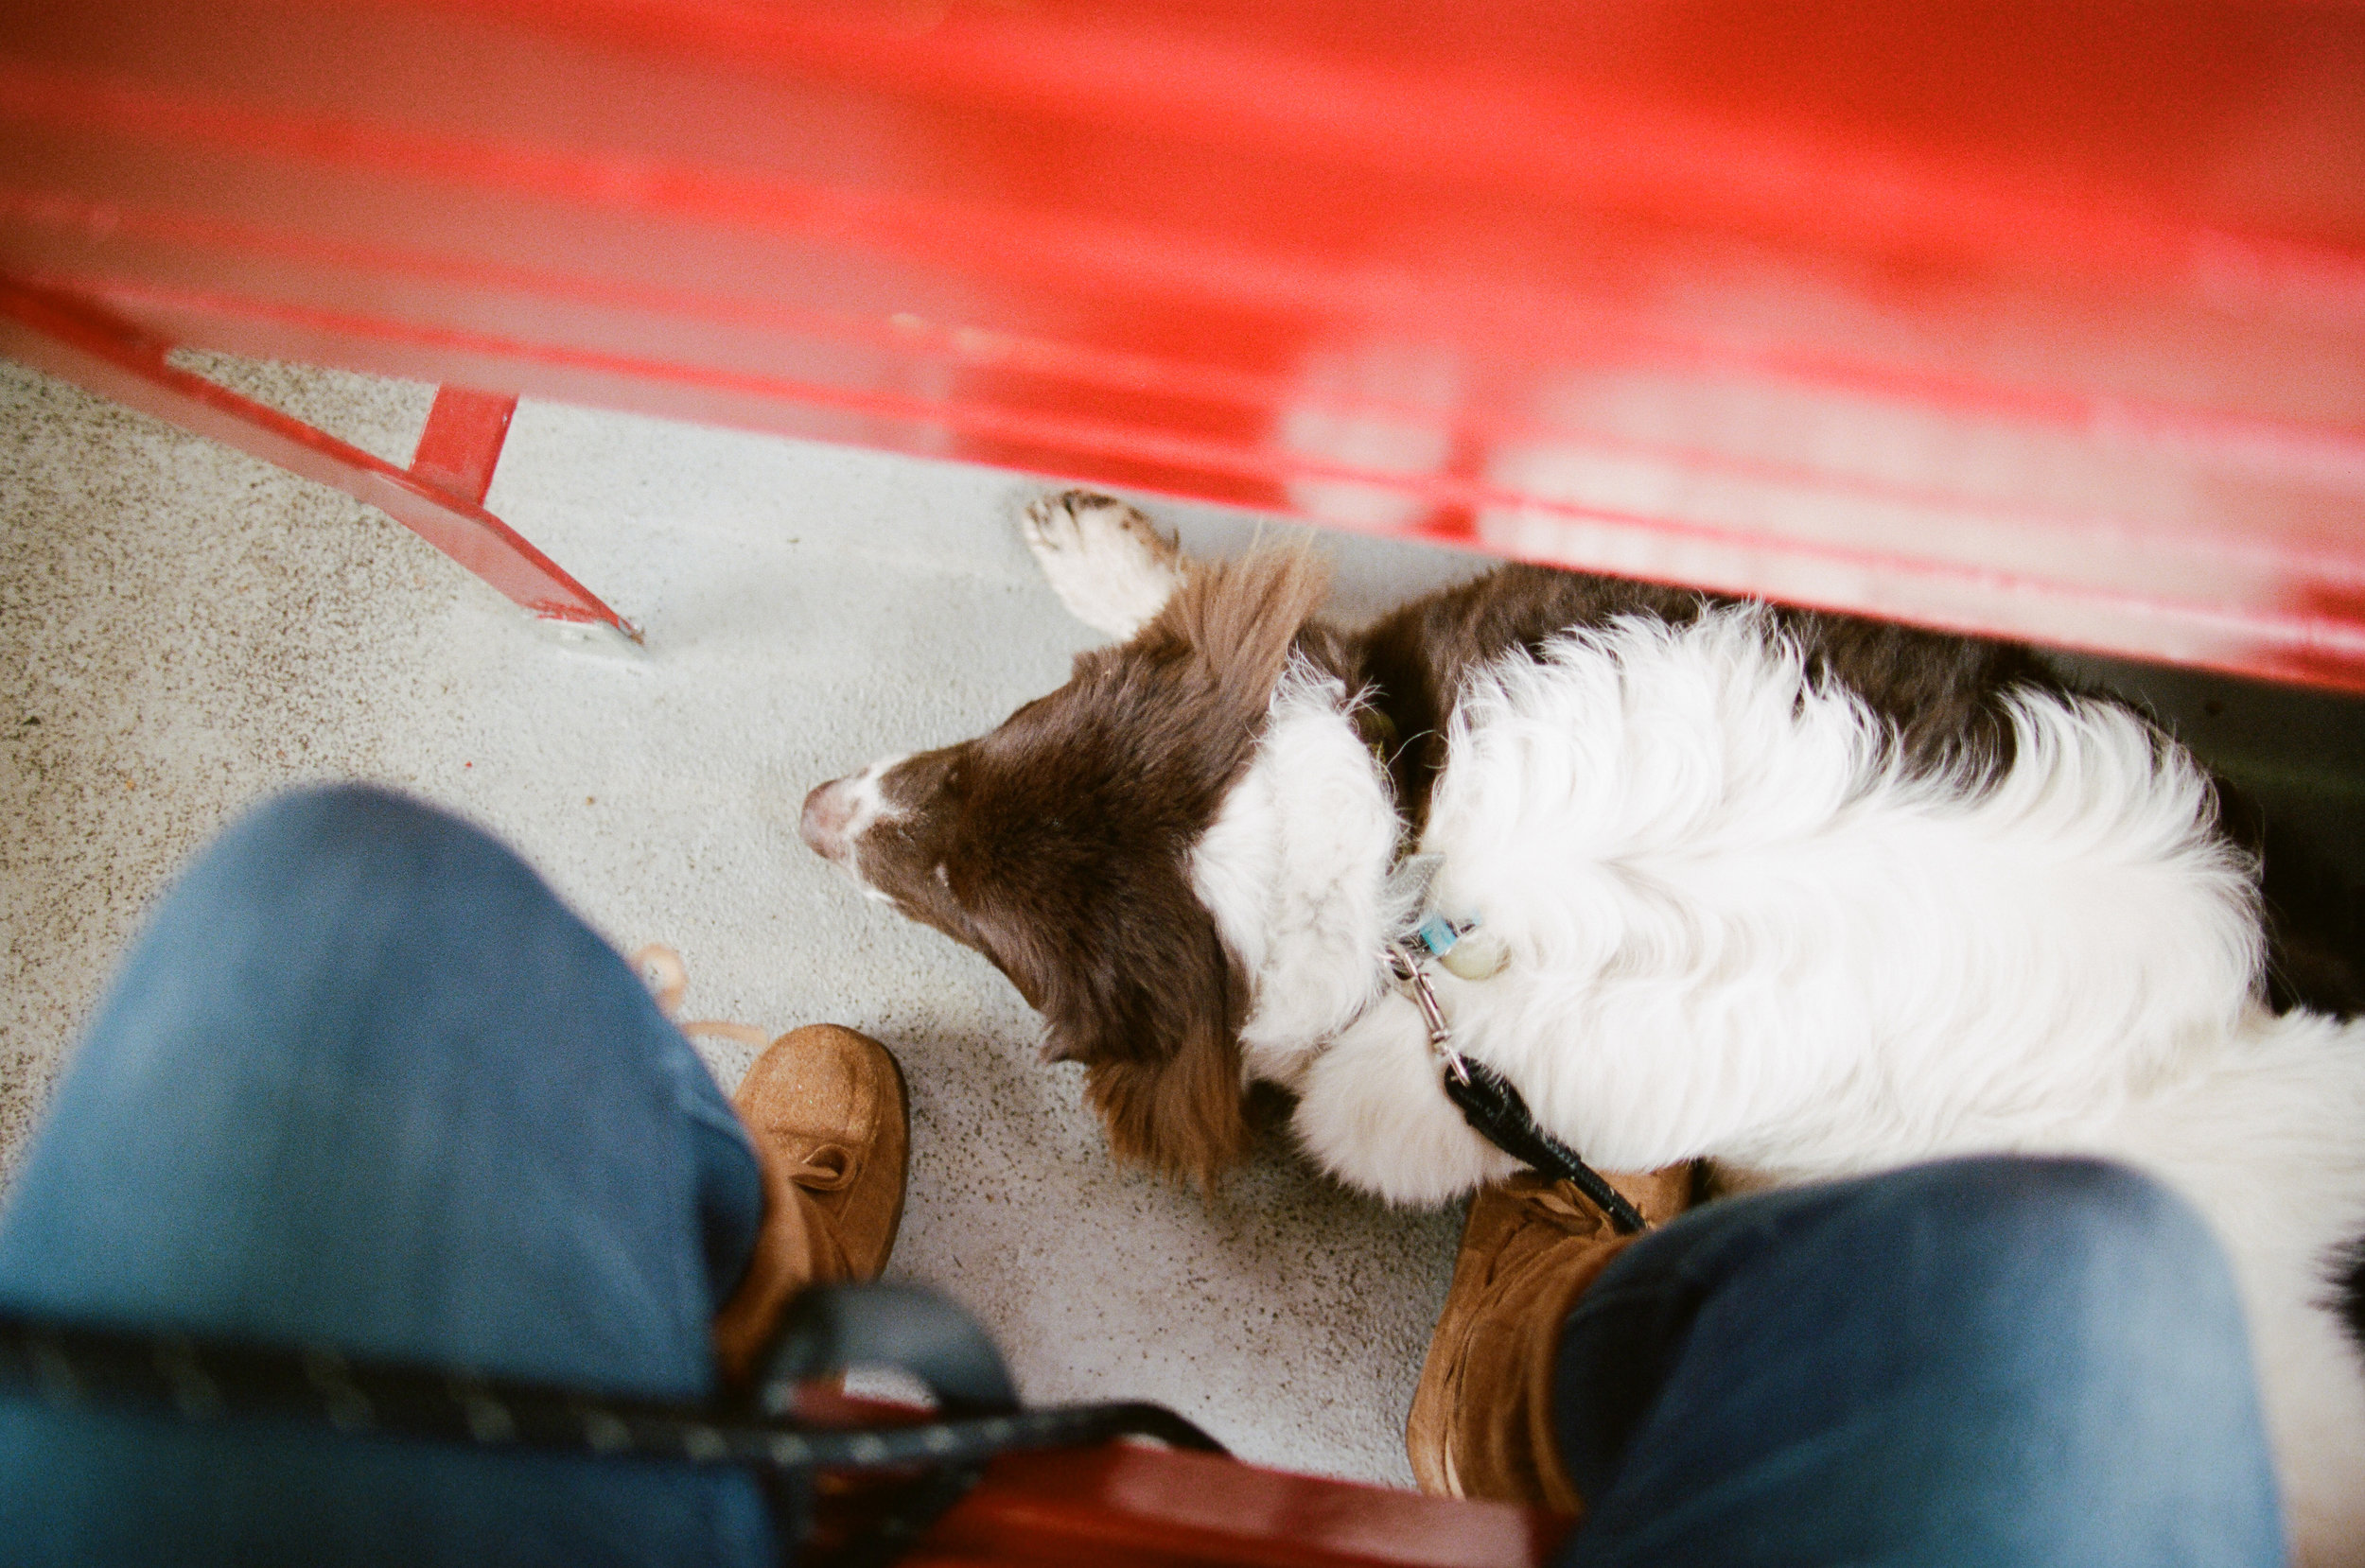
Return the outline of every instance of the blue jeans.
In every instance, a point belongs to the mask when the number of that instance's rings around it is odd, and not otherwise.
[[[745,1266],[761,1212],[758,1169],[729,1106],[632,973],[506,849],[452,819],[377,792],[343,788],[289,796],[236,827],[184,877],[125,963],[0,1219],[0,1302],[75,1320],[339,1344],[350,1351],[655,1397],[696,1398],[712,1385],[708,1320]],[[1595,1510],[1570,1546],[1579,1562],[2280,1562],[2279,1525],[2239,1314],[2216,1252],[2183,1208],[2138,1176],[2079,1162],[1969,1161],[1716,1205],[1628,1249],[1565,1325],[1559,1411],[1563,1454]],[[498,1455],[292,1427],[184,1428],[169,1420],[0,1402],[0,1559],[9,1562],[747,1563],[769,1557],[771,1527],[752,1482],[663,1464]]]
[[[633,972],[511,852],[472,828],[393,795],[347,787],[286,797],[238,825],[185,872],[133,949],[61,1088],[0,1220],[0,1299],[14,1308],[96,1323],[336,1345],[351,1352],[652,1397],[698,1398],[713,1385],[710,1320],[750,1258],[762,1206],[756,1158],[726,1098]],[[656,1463],[485,1454],[291,1426],[190,1428],[161,1419],[0,1402],[0,1558],[10,1563],[753,1563],[771,1559],[770,1521],[749,1478]]]
[[[1562,1326],[1554,1420],[1564,1466],[1591,1508],[1566,1553],[1574,1565],[2181,1564],[2280,1568],[2286,1559],[2281,1516],[2241,1309],[2222,1254],[2194,1211],[2161,1185],[2124,1168],[2081,1160],[1974,1159],[1713,1204],[1635,1244],[1610,1264]]]

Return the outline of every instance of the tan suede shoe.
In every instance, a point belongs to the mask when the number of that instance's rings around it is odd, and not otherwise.
[[[758,1157],[766,1199],[762,1227],[744,1278],[714,1318],[713,1335],[718,1362],[728,1384],[742,1381],[766,1344],[784,1304],[809,1283],[876,1279],[884,1269],[899,1228],[904,1198],[908,1143],[907,1094],[900,1066],[886,1048],[849,1028],[818,1023],[773,1039],[745,1074],[733,1100]],[[689,974],[679,952],[662,944],[642,947],[631,959],[662,1013],[687,1034],[763,1047],[763,1033],[736,1021],[679,1019]]]
[[[875,1280],[886,1265],[903,1208],[908,1143],[907,1095],[899,1063],[884,1046],[855,1031],[832,1024],[814,1024],[782,1036],[751,1066],[732,1099],[759,1147],[781,1165],[791,1182],[807,1195],[841,1252],[847,1278]]]
[[[749,1069],[732,1099],[762,1163],[767,1196],[763,1228],[744,1281],[715,1319],[714,1341],[727,1380],[735,1381],[750,1368],[785,1302],[808,1283],[878,1278],[892,1249],[903,1208],[908,1147],[907,1095],[899,1063],[880,1043],[842,1026],[815,1023],[780,1037]]]
[[[1578,1514],[1583,1507],[1560,1467],[1552,1429],[1552,1374],[1561,1324],[1577,1299],[1629,1241],[1574,1186],[1528,1173],[1489,1187],[1473,1198],[1451,1284],[1407,1422],[1408,1452],[1417,1481],[1429,1493],[1527,1504]],[[1691,1202],[1693,1168],[1689,1164],[1644,1175],[1609,1175],[1607,1178],[1656,1225],[1679,1212]]]

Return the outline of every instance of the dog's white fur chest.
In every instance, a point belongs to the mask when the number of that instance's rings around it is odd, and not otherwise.
[[[1192,854],[1193,889],[1216,917],[1225,944],[1252,986],[1251,1011],[1240,1037],[1248,1076],[1296,1087],[1319,1047],[1370,1006],[1379,990],[1376,958],[1382,943],[1407,912],[1390,907],[1387,885],[1402,828],[1376,762],[1357,735],[1344,686],[1294,667],[1276,692],[1257,756]]]

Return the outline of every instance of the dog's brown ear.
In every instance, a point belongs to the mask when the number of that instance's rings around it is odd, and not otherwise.
[[[1250,759],[1292,647],[1325,592],[1324,568],[1308,548],[1197,568],[1130,643],[1082,654],[1069,687],[1017,712],[979,751],[1003,786],[1001,827],[969,833],[967,853],[993,853],[997,905],[972,904],[969,938],[1007,974],[1046,1020],[1046,1056],[1085,1065],[1090,1097],[1118,1155],[1209,1184],[1249,1146],[1236,1031],[1243,993],[1214,920],[1191,886],[1189,855]]]
[[[1308,544],[1262,550],[1233,562],[1200,566],[1137,636],[1135,646],[1153,648],[1161,642],[1184,646],[1207,664],[1227,702],[1261,717],[1279,680],[1297,635],[1319,607],[1327,589],[1327,566]]]
[[[1245,1110],[1237,1045],[1227,1030],[1199,1030],[1165,1060],[1102,1060],[1090,1067],[1087,1098],[1104,1120],[1112,1150],[1118,1157],[1192,1180],[1210,1193],[1223,1172],[1242,1159],[1252,1137]]]
[[[1038,1005],[1046,1024],[1045,1057],[1082,1063],[1087,1069],[1087,1098],[1106,1124],[1112,1148],[1117,1156],[1212,1188],[1220,1172],[1240,1159],[1252,1139],[1245,1114],[1240,1052],[1233,1019],[1233,997],[1237,985],[1212,922],[1194,900],[1164,912],[1134,907],[1097,932],[1090,951],[1067,953],[1042,971],[1046,994]]]

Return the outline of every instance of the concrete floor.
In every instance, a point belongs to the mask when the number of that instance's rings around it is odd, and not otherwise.
[[[914,1091],[914,1176],[894,1275],[941,1287],[979,1312],[1005,1346],[1029,1400],[1143,1397],[1179,1408],[1256,1461],[1409,1485],[1400,1423],[1449,1272],[1458,1215],[1389,1211],[1269,1151],[1215,1202],[1111,1164],[1073,1068],[1039,1065],[1035,1017],[985,962],[866,901],[797,839],[804,792],[883,753],[963,738],[1062,680],[1071,655],[1095,638],[1059,607],[1016,537],[1016,509],[1037,487],[1004,474],[541,405],[521,408],[488,505],[647,630],[645,655],[562,641],[395,525],[342,497],[4,362],[0,371],[0,1178],[14,1165],[113,961],[178,862],[249,804],[307,779],[377,779],[459,810],[507,837],[620,948],[667,941],[692,967],[691,1012],[780,1028],[827,1019],[874,1033],[902,1055]],[[206,361],[223,378],[399,463],[416,440],[429,389],[313,371]],[[1351,614],[1475,568],[1453,555],[1341,538],[1340,603]],[[1236,549],[1255,520],[1161,509],[1200,549]],[[727,1088],[752,1053],[724,1044],[708,1058]]]
[[[1058,682],[1093,635],[1065,617],[1017,541],[1015,511],[1036,487],[998,473],[540,405],[521,409],[488,504],[648,631],[645,654],[606,653],[555,636],[381,515],[280,472],[0,361],[0,1183],[14,1165],[114,957],[182,858],[249,804],[307,779],[373,778],[456,809],[509,838],[620,948],[664,940],[687,955],[692,1013],[780,1028],[831,1019],[880,1036],[902,1054],[914,1090],[914,1176],[895,1275],[945,1288],[987,1319],[1034,1402],[1124,1396],[1173,1404],[1255,1461],[1407,1484],[1400,1423],[1449,1270],[1459,1215],[1391,1211],[1318,1178],[1273,1147],[1214,1202],[1111,1164],[1071,1068],[1038,1064],[1033,1015],[984,961],[866,902],[797,841],[804,792],[878,755],[972,735]],[[2086,660],[2088,673],[2146,696],[2195,745],[2339,862],[2353,908],[2365,882],[2365,723],[2353,702]],[[407,461],[430,397],[427,388],[312,371],[206,361],[223,378],[398,462]],[[1341,612],[1357,616],[1476,568],[1465,557],[1332,535]],[[1157,507],[1198,550],[1234,551],[1260,527],[1253,518]],[[708,1060],[728,1087],[750,1053],[723,1045]]]

